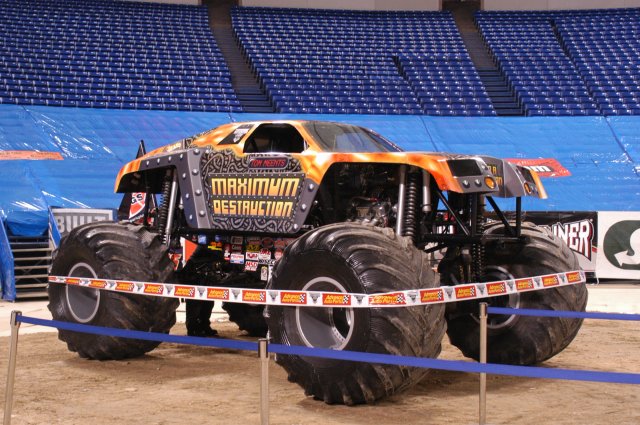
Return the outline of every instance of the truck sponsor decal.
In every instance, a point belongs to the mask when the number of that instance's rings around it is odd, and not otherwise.
[[[287,166],[289,161],[287,157],[260,157],[258,158],[254,158],[250,160],[249,165],[249,169],[282,169]]]
[[[560,177],[571,176],[570,171],[561,165],[556,159],[550,158],[537,158],[533,159],[509,158],[507,161],[514,164],[522,166],[536,172],[541,177]]]

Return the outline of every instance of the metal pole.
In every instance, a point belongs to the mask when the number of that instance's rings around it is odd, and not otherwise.
[[[270,340],[266,339],[259,339],[258,353],[260,360],[261,381],[260,392],[260,411],[261,425],[269,425],[269,373],[268,368],[269,364],[268,341]]]
[[[480,351],[479,356],[481,364],[487,364],[487,303],[480,303]],[[486,422],[486,373],[480,373],[479,405],[479,425],[484,425]]]
[[[10,425],[11,420],[13,396],[17,351],[18,335],[20,324],[21,322],[16,319],[22,314],[21,311],[12,311],[10,320],[11,330],[11,337],[9,357],[5,397],[4,412],[3,425]]]

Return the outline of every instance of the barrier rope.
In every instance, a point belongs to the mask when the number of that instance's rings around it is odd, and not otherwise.
[[[452,286],[442,286],[435,288],[406,290],[383,293],[369,294],[333,292],[276,290],[227,287],[215,287],[166,283],[158,283],[108,279],[59,276],[49,276],[48,283],[73,285],[117,292],[166,297],[228,302],[235,303],[315,307],[345,307],[358,308],[381,307],[400,307],[435,304],[481,299],[584,283],[587,281],[583,270],[507,280],[478,283],[469,283]]]
[[[500,314],[511,315],[513,314],[527,316],[550,317],[569,318],[592,319],[614,320],[627,321],[640,321],[640,314],[627,314],[613,313],[591,312],[561,311],[556,311],[533,309],[518,309],[499,307],[493,307],[489,306],[486,311],[491,314]]]
[[[483,373],[538,378],[625,384],[640,384],[640,374],[636,373],[608,372],[507,365],[450,360],[436,359],[350,351],[275,344],[269,344],[267,351],[279,354],[327,358],[332,359],[428,368],[460,372]],[[80,332],[119,337],[205,346],[250,351],[258,351],[258,344],[254,342],[227,340],[219,338],[205,338],[182,336],[131,330],[118,329],[35,318],[20,315],[15,319],[20,322]]]
[[[258,342],[230,340],[219,338],[208,338],[185,336],[126,329],[111,328],[53,320],[43,319],[19,315],[16,320],[25,323],[83,333],[143,340],[184,344],[249,351],[258,351]]]

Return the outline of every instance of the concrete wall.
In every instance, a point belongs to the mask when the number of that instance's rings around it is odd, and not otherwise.
[[[482,9],[490,11],[501,10],[553,10],[576,9],[596,9],[640,7],[640,0],[530,0],[526,1],[502,0],[482,0]]]
[[[339,9],[368,10],[422,10],[437,11],[442,9],[442,0],[240,0],[240,4],[245,6],[300,8]],[[519,0],[482,0],[482,10],[548,10],[626,8],[640,7],[640,0],[529,0],[525,1]],[[176,2],[199,1],[197,0],[163,0]]]
[[[417,10],[436,11],[441,10],[441,0],[340,0],[240,0],[240,5],[245,6],[274,7],[299,8],[338,9],[361,10]]]
[[[123,0],[126,1],[144,2],[153,3],[165,3],[170,4],[191,5],[201,5],[203,1],[199,0]]]

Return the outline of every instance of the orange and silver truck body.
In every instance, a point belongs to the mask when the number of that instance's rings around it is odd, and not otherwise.
[[[368,190],[386,191],[389,197],[391,187],[401,190],[400,174],[420,173],[420,210],[428,211],[435,202],[435,191],[464,195],[475,194],[499,197],[547,196],[536,172],[500,159],[486,156],[462,155],[434,152],[405,152],[376,133],[360,127],[345,124],[298,120],[231,123],[155,150],[126,164],[119,173],[115,186],[116,192],[162,192],[160,185],[167,170],[173,170],[187,227],[193,229],[213,229],[249,232],[295,234],[303,229],[315,207],[336,212],[335,219],[354,218],[345,216],[346,211],[335,211],[345,199],[376,198]],[[345,175],[360,176],[361,182],[345,182]],[[376,180],[377,188],[371,187]]]

